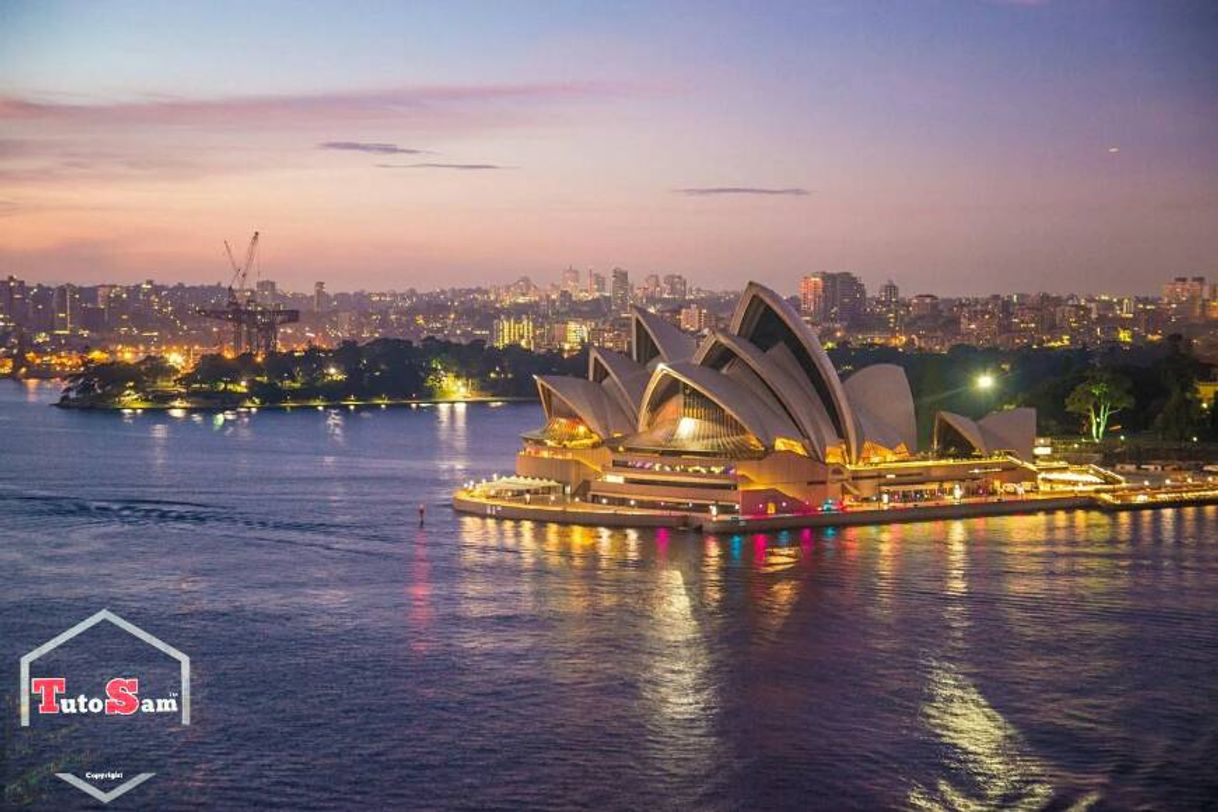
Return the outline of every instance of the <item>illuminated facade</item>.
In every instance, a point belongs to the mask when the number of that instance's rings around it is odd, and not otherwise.
[[[533,349],[535,342],[535,330],[532,318],[528,316],[519,318],[505,317],[494,320],[492,334],[492,342],[495,347],[501,348],[513,345],[518,345],[528,349]]]
[[[517,475],[561,484],[569,498],[600,505],[707,513],[773,514],[817,510],[827,501],[931,498],[940,493],[996,493],[1004,484],[1035,480],[1031,451],[1036,419],[1030,409],[1001,412],[976,422],[951,414],[937,416],[935,435],[943,454],[919,454],[913,396],[902,368],[884,363],[861,369],[842,381],[816,336],[791,305],[770,289],[751,282],[739,299],[727,330],[712,330],[700,343],[657,315],[635,306],[630,312],[630,355],[593,347],[586,378],[542,376],[537,381],[546,423],[526,436],[516,464]]]

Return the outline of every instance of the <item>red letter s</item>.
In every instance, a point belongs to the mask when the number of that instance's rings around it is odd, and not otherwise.
[[[120,678],[112,678],[106,685],[107,700],[105,706],[105,714],[110,715],[116,714],[127,715],[134,714],[138,707],[138,697],[139,681],[135,678],[126,679]]]

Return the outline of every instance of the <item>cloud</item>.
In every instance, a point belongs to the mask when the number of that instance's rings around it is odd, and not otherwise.
[[[748,195],[761,196],[806,196],[811,193],[806,189],[797,187],[777,188],[755,187],[695,187],[674,190],[675,193],[688,196]]]
[[[230,166],[222,162],[199,162],[191,156],[177,151],[170,151],[163,154],[127,154],[114,150],[86,148],[82,149],[50,143],[39,146],[39,150],[15,153],[15,161],[7,161],[4,149],[0,146],[0,182],[14,184],[52,185],[64,182],[73,183],[122,179],[141,179],[153,181],[188,180],[236,170],[236,166]]]
[[[600,83],[560,82],[528,84],[500,84],[457,86],[419,86],[313,94],[288,94],[197,99],[177,98],[83,104],[0,95],[0,120],[50,120],[82,125],[132,124],[213,126],[227,129],[242,121],[251,126],[340,120],[427,119],[468,112],[473,107],[490,108],[501,115],[504,108],[523,103],[564,101],[603,96],[615,92],[616,88]]]
[[[563,116],[561,111],[621,94],[640,92],[638,87],[598,82],[557,82],[550,83],[402,86],[385,89],[350,89],[318,93],[289,93],[201,98],[38,95],[0,92],[0,186],[19,184],[28,189],[74,183],[96,187],[134,182],[192,181],[210,176],[258,172],[294,161],[310,164],[298,151],[278,163],[268,157],[295,149],[303,138],[318,151],[331,150],[376,157],[426,160],[434,152],[414,148],[410,142],[470,135],[575,120]],[[325,140],[341,128],[358,133],[394,132],[405,144],[387,141]],[[491,170],[512,168],[489,164],[438,164],[418,169]]]
[[[416,163],[414,164],[377,164],[377,168],[394,169],[439,169],[462,170],[493,170],[510,169],[510,167],[492,164],[460,163]]]
[[[319,149],[342,151],[351,151],[376,154],[401,154],[414,155],[425,154],[426,150],[399,147],[395,144],[372,142],[328,141],[318,145]]]

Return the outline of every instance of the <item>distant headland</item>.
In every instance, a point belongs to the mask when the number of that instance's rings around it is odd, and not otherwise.
[[[469,345],[428,339],[418,343],[397,339],[380,339],[361,345],[349,341],[333,349],[311,348],[305,350],[233,356],[220,354],[202,356],[192,369],[182,369],[160,355],[133,362],[113,362],[95,365],[70,377],[57,405],[64,408],[108,410],[157,409],[213,409],[371,404],[379,405],[535,399],[534,375],[571,374],[580,371],[587,360],[553,353],[533,353],[517,346],[494,348],[477,341]]]

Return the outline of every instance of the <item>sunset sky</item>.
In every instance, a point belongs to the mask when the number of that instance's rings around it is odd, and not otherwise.
[[[222,240],[243,244],[255,228],[262,232],[263,274],[289,288],[382,289],[504,283],[524,274],[546,283],[567,266],[685,274],[703,287],[738,288],[750,277],[792,292],[800,274],[821,270],[854,270],[874,289],[890,277],[907,293],[961,294],[1029,290],[1150,292],[1171,275],[1218,275],[1218,2],[896,0],[892,2],[388,3],[25,3],[0,0],[0,272],[38,281],[228,282]]]

